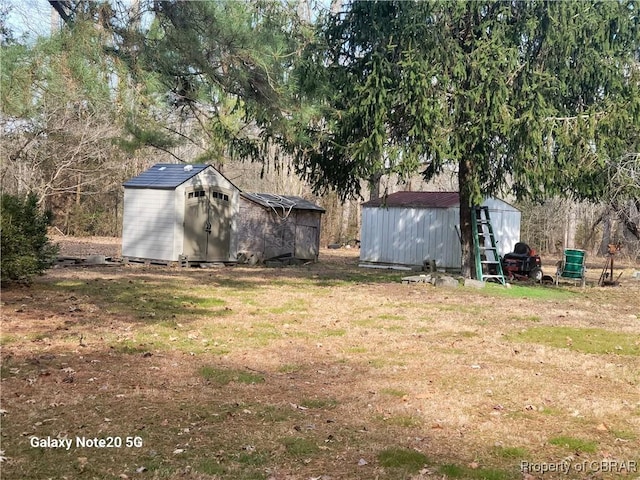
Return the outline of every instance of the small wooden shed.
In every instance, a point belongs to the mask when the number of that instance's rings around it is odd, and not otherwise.
[[[260,261],[285,256],[306,260],[317,260],[319,251],[320,221],[324,209],[299,197],[244,193],[211,165],[156,164],[146,171],[124,183],[124,200],[122,256],[130,260],[217,262],[237,261],[240,256],[246,258],[250,256]]]
[[[326,211],[322,208],[298,196],[286,196],[263,193],[249,193],[241,192],[238,219],[238,254],[248,258],[254,258],[263,259],[289,257],[305,260],[317,260],[319,252],[321,215]]]
[[[235,224],[238,210],[240,190],[214,168],[208,165],[157,164],[148,170],[124,183],[124,200],[122,254],[124,258],[169,261],[178,261],[185,257],[190,261],[229,261],[235,258],[236,247]]]
[[[461,269],[461,247],[459,235],[459,192],[396,192],[384,198],[373,200],[362,204],[362,212],[360,260],[364,265],[385,265],[422,266],[425,261],[435,260],[438,267],[448,269]],[[488,198],[482,204],[488,207],[500,254],[511,252],[516,243],[520,240],[520,211],[506,202],[496,198]]]

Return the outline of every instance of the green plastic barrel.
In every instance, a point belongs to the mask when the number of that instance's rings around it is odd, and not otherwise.
[[[585,254],[584,250],[567,249],[564,253],[565,253],[565,263],[562,275],[563,277],[572,278],[582,278],[583,274]]]

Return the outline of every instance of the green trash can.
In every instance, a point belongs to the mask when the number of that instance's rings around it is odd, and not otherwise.
[[[579,279],[583,277],[584,269],[584,264],[585,256],[586,252],[584,250],[566,249],[564,253],[565,253],[565,261],[564,268],[562,273],[562,277],[571,278],[575,278]]]

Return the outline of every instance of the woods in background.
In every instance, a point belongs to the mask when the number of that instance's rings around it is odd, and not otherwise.
[[[498,194],[523,210],[523,239],[543,251],[553,252],[567,245],[602,252],[605,243],[621,241],[628,255],[638,255],[640,215],[640,81],[638,9],[637,2],[333,2],[329,7],[311,2],[185,2],[53,0],[49,2],[59,21],[51,35],[26,43],[7,24],[8,9],[0,11],[2,54],[0,127],[3,133],[1,176],[4,191],[20,195],[35,194],[39,207],[53,211],[53,226],[69,235],[120,235],[123,181],[157,162],[210,163],[243,190],[307,196],[324,207],[323,243],[343,243],[359,236],[359,200],[404,189],[460,189],[466,208],[485,195]],[[465,234],[465,207],[460,221]]]

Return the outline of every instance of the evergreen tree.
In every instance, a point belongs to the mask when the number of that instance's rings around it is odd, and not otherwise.
[[[580,1],[546,2],[375,1],[350,3],[346,12],[328,16],[321,26],[321,41],[311,46],[298,71],[303,92],[324,104],[322,120],[299,126],[307,143],[297,150],[302,172],[320,189],[332,186],[358,195],[360,179],[391,172],[408,175],[420,168],[429,179],[453,163],[458,170],[464,276],[472,275],[471,207],[481,202],[484,196],[505,193],[521,198],[560,194],[592,198],[602,193],[601,175],[608,159],[616,158],[637,147],[637,133],[640,126],[639,38],[638,3],[630,1],[592,3]]]
[[[51,214],[47,212],[43,213],[39,211],[37,204],[37,197],[33,195],[21,197],[3,194],[1,200],[1,223],[0,227],[1,249],[1,279],[3,283],[14,281],[28,281],[35,275],[40,274],[50,267],[57,254],[57,247],[51,244],[47,237],[47,228],[51,220]]]
[[[273,146],[286,132],[287,118],[296,107],[291,101],[288,78],[299,47],[303,25],[298,19],[295,5],[284,2],[201,1],[197,2],[166,1],[154,3],[153,20],[149,28],[133,36],[130,30],[114,28],[121,40],[115,49],[117,54],[129,64],[132,78],[142,86],[142,94],[150,98],[161,94],[170,108],[164,118],[159,118],[157,109],[148,116],[141,108],[130,119],[130,148],[148,144],[169,150],[179,142],[188,141],[202,146],[202,153],[194,161],[221,164],[225,157],[249,158],[254,161],[266,160],[273,152]]]

